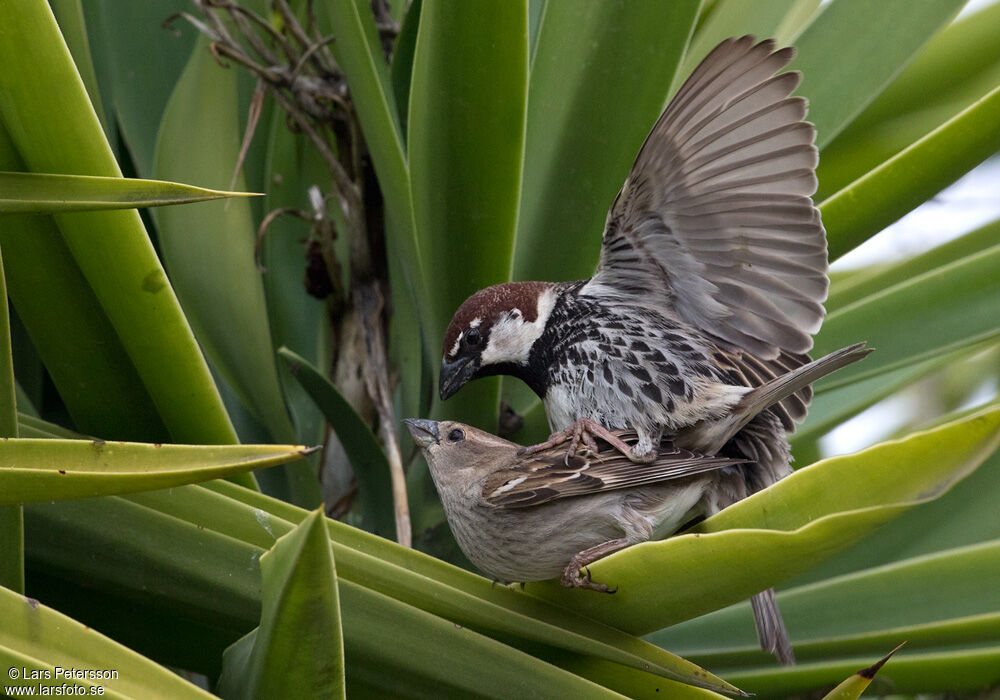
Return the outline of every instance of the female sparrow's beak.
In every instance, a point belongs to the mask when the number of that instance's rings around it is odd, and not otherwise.
[[[404,419],[403,421],[417,445],[422,448],[426,448],[433,444],[439,443],[440,437],[438,424],[436,421],[424,419]]]
[[[451,361],[443,358],[441,369],[439,385],[439,392],[442,400],[446,400],[455,394],[464,384],[468,382],[479,369],[479,363],[476,357],[464,357]]]

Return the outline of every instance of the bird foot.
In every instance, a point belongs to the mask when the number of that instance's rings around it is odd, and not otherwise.
[[[576,566],[572,561],[564,571],[562,578],[562,585],[571,588],[581,588],[606,593],[613,594],[617,592],[617,586],[612,588],[605,584],[593,581],[589,568]]]
[[[605,556],[628,546],[629,542],[625,537],[620,539],[610,540],[582,551],[573,556],[565,568],[561,581],[563,586],[573,588],[582,588],[610,594],[617,593],[618,587],[610,587],[605,584],[593,581],[589,568],[590,564]]]
[[[529,447],[523,448],[520,454],[527,455],[535,454],[555,447],[567,441],[571,442],[564,458],[568,462],[570,457],[578,453],[581,443],[592,455],[597,455],[600,451],[595,438],[600,437],[632,461],[638,463],[649,463],[655,460],[656,453],[655,449],[648,455],[636,455],[634,449],[606,428],[593,420],[584,418],[576,421],[565,429],[553,433],[546,441]]]

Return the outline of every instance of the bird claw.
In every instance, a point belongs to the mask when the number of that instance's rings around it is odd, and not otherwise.
[[[589,567],[576,567],[571,563],[565,570],[562,579],[562,585],[566,587],[575,588],[581,588],[594,591],[612,594],[616,593],[618,589],[617,585],[613,588],[605,584],[593,581]]]
[[[606,428],[591,419],[580,419],[564,429],[554,433],[545,441],[529,447],[522,448],[518,452],[519,456],[536,454],[553,448],[564,442],[569,441],[570,445],[564,456],[564,461],[569,467],[569,459],[578,454],[596,456],[601,452],[596,440],[597,436],[606,441],[633,462],[644,463],[653,461],[656,456],[655,450],[649,455],[635,456],[632,448]]]

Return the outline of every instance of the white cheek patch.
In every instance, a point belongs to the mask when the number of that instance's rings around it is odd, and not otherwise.
[[[515,309],[506,313],[495,322],[489,332],[489,341],[481,356],[482,365],[510,362],[522,364],[527,363],[532,345],[543,333],[547,320],[555,304],[556,296],[554,291],[548,290],[539,297],[537,318],[532,322],[524,322],[521,310]]]

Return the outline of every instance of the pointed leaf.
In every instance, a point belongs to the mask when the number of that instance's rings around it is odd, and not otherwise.
[[[738,601],[807,569],[917,504],[933,500],[976,469],[1000,443],[1000,408],[991,408],[965,419],[897,441],[884,443],[853,455],[833,458],[799,470],[773,486],[727,508],[694,528],[694,532],[631,547],[601,560],[590,568],[595,580],[618,586],[615,596],[597,596],[585,590],[566,590],[552,583],[529,584],[528,591],[634,633],[646,633]],[[662,585],[669,576],[670,587]]]
[[[270,467],[298,459],[313,450],[300,446],[263,445],[198,446],[149,444],[82,440],[14,438],[0,440],[0,504],[8,504],[78,498],[166,488],[183,484],[218,478],[254,469]]]
[[[188,0],[147,0],[121,3],[116,0],[84,0],[88,11],[96,6],[95,16],[102,20],[88,25],[88,32],[95,38],[94,45],[108,52],[108,80],[101,83],[101,89],[111,96],[122,139],[140,177],[153,177],[154,150],[161,118],[175,84],[184,69],[198,32],[187,22],[177,20],[164,27],[165,21],[183,11],[191,12],[192,7]]]
[[[1000,143],[1000,87],[997,87],[957,115],[898,154],[821,203],[820,210],[827,230],[831,260],[838,258],[928,199],[997,151]]]
[[[178,675],[80,623],[36,601],[0,587],[0,617],[5,621],[0,627],[0,665],[10,669],[48,671],[50,679],[10,681],[6,676],[3,681],[4,685],[28,687],[40,685],[62,687],[66,684],[83,687],[84,694],[118,698],[167,697],[174,698],[209,698],[214,697],[185,680]],[[90,680],[76,680],[56,676],[56,667],[63,669],[90,669],[96,672],[115,672],[115,677]],[[98,694],[98,687],[106,691]]]
[[[857,700],[870,684],[881,667],[898,651],[902,643],[892,651],[874,664],[859,671],[841,683],[824,696],[823,700]]]
[[[160,210],[156,214],[164,259],[180,300],[202,346],[248,408],[264,423],[274,440],[290,440],[294,436],[280,389],[271,342],[263,286],[254,258],[255,230],[249,202],[239,200]],[[236,71],[220,68],[207,48],[208,39],[200,38],[166,108],[157,143],[155,172],[166,179],[192,179],[202,182],[224,184],[231,179],[240,148]]]
[[[955,548],[878,566],[781,591],[777,596],[784,620],[795,641],[795,657],[802,662],[877,652],[905,638],[911,650],[974,644],[997,639],[1000,628],[1000,592],[980,582],[1000,576],[1000,539],[971,546]],[[773,661],[760,651],[755,638],[749,603],[742,603],[649,635],[650,640],[714,668],[746,669],[770,665]]]
[[[352,465],[359,484],[360,497],[365,505],[363,512],[364,524],[374,532],[388,538],[394,537],[395,529],[395,520],[391,495],[391,482],[388,462],[384,452],[367,425],[331,382],[303,358],[286,348],[280,348],[278,353],[292,374],[315,403],[339,438]]]
[[[223,672],[219,682],[219,694],[226,698],[345,698],[344,673],[344,656],[337,577],[329,541],[320,511],[311,514],[294,529],[277,540],[273,548],[262,556],[260,565],[263,578],[261,625],[228,649],[223,660]]]
[[[201,353],[182,313],[136,210],[55,215],[63,238],[119,338],[174,440],[190,442],[235,442],[235,435]],[[0,112],[13,141],[30,171],[116,177],[122,176],[48,5],[30,0],[13,0],[0,6]],[[64,115],[65,119],[52,119],[53,114]]]
[[[809,118],[817,127],[817,146],[821,148],[831,141],[892,79],[913,57],[925,43],[959,11],[966,0],[944,0],[926,3],[913,3],[906,0],[886,0],[872,4],[864,0],[836,0],[829,3],[793,42],[799,53],[789,68],[802,71],[803,80],[798,92],[810,100]]]
[[[0,241],[7,253],[6,274],[10,299],[38,354],[76,425],[85,432],[129,439],[166,440],[169,434],[124,347],[51,217],[21,214],[0,216]],[[5,129],[0,124],[0,168],[19,171],[25,167]]]
[[[0,213],[45,213],[135,208],[190,203],[230,197],[256,196],[252,193],[218,191],[178,183],[149,180],[39,173],[0,172]]]
[[[667,3],[649,2],[608,3],[549,0],[545,4],[531,66],[524,170],[512,280],[568,280],[590,276],[596,267],[605,217],[644,139],[660,113],[689,39],[700,3],[688,0]]]
[[[1000,244],[986,249],[909,279],[839,309],[829,315],[816,339],[815,352],[821,355],[851,342],[863,339],[876,350],[865,362],[843,370],[816,385],[817,394],[870,377],[997,337],[1000,333],[996,321],[1000,314]]]
[[[497,3],[486,0],[471,0],[457,4],[428,0],[422,6],[415,51],[410,95],[408,144],[413,207],[418,241],[425,259],[460,267],[463,273],[428,275],[428,296],[421,301],[432,308],[432,325],[428,330],[436,348],[448,322],[460,302],[481,287],[508,280],[518,214],[518,195],[521,179],[528,73],[527,0]],[[493,380],[445,405],[444,411],[478,425],[491,426],[497,424],[498,382]]]

